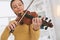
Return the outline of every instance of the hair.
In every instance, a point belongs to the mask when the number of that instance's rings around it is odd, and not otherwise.
[[[12,2],[16,0],[11,0],[10,6],[11,6],[12,9]],[[23,3],[21,4],[24,4],[22,0],[19,0]]]

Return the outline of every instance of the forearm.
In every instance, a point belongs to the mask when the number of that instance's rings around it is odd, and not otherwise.
[[[38,40],[40,36],[40,30],[35,29],[37,30],[33,29],[33,25],[30,25],[30,30],[31,36],[31,40]],[[39,28],[38,27],[38,29],[39,29]]]

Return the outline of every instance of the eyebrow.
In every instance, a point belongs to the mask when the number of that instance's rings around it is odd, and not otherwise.
[[[16,5],[12,5],[13,8],[18,6],[16,6]]]

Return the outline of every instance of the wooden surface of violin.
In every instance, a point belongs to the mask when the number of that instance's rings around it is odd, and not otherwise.
[[[24,17],[20,23],[23,24],[24,23],[29,25],[32,24],[32,19],[36,17],[40,17],[39,18],[42,16],[38,16],[36,12],[33,12],[27,11],[26,15]],[[48,20],[47,16],[44,21],[44,19],[40,19],[42,20],[42,28],[43,26],[47,26],[45,29],[49,28],[48,27],[52,28],[53,26],[53,24],[52,24],[50,19],[48,22],[45,20]],[[16,19],[18,22],[22,16],[23,15],[19,14],[18,15],[19,18]]]

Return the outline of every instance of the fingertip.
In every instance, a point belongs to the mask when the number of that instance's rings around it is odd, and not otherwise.
[[[18,22],[16,21],[14,23],[16,26]]]
[[[34,17],[32,20],[33,23],[34,19]]]

